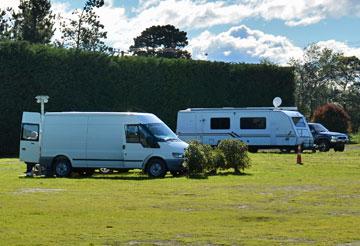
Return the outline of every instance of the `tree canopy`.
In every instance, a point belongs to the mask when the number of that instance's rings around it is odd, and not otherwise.
[[[91,51],[107,51],[109,48],[105,45],[104,41],[107,37],[107,32],[102,29],[104,29],[104,25],[100,23],[99,16],[94,12],[94,8],[101,8],[104,4],[104,0],[87,0],[82,10],[76,10],[72,13],[75,18],[68,20],[64,20],[61,24],[62,38],[56,42],[59,46]]]
[[[172,25],[158,26],[153,26],[144,30],[139,37],[134,38],[134,45],[130,46],[130,50],[134,55],[143,56],[153,56],[171,58],[184,58],[188,59],[191,58],[190,53],[183,49],[188,43],[187,37],[187,33],[178,29]]]
[[[49,0],[20,0],[19,10],[21,10],[17,13],[13,11],[13,17],[14,25],[12,26],[15,39],[27,41],[31,43],[35,43],[46,44],[50,43],[52,37],[54,33],[54,15],[52,15],[51,4]]]
[[[352,123],[356,131],[359,126],[360,116],[360,60],[356,57],[347,57],[342,53],[336,52],[330,49],[320,47],[314,44],[306,48],[302,59],[293,60],[289,63],[294,67],[296,82],[296,89],[295,98],[299,110],[311,118],[316,108],[327,103],[337,103],[343,106],[353,119]]]

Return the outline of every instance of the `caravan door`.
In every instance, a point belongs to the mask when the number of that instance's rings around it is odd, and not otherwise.
[[[20,145],[20,155],[19,157],[21,161],[32,163],[39,163],[40,153],[40,113],[23,112],[21,128]]]

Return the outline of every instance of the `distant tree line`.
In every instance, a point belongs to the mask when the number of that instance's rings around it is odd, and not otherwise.
[[[302,112],[310,118],[314,116],[315,110],[328,103],[334,103],[340,106],[350,115],[353,131],[358,131],[360,126],[360,61],[356,56],[347,57],[342,53],[333,51],[333,50],[319,47],[318,45],[312,44],[305,49],[302,59],[293,59],[289,64],[294,67],[296,87],[295,96],[296,103],[300,110]]]
[[[37,44],[51,44],[60,47],[80,50],[106,52],[110,54],[114,54],[114,49],[105,44],[107,37],[107,32],[104,25],[100,22],[99,17],[95,12],[95,9],[103,7],[105,0],[86,0],[83,8],[74,10],[71,18],[57,17],[52,13],[50,0],[20,0],[20,4],[17,11],[10,8],[3,10],[0,9],[0,40],[15,40],[26,41]],[[153,56],[171,58],[183,58],[187,59],[191,58],[190,53],[182,49],[188,44],[186,32],[182,31],[171,25],[166,25],[162,26],[153,26],[143,31],[139,36],[134,39],[134,43],[129,50],[133,55],[142,56]],[[55,20],[59,20],[61,35],[60,39],[52,40],[55,30]]]

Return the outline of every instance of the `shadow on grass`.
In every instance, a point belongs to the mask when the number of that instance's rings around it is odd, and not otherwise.
[[[93,176],[89,177],[80,177],[75,179],[86,179],[103,180],[140,180],[138,181],[145,180],[152,180],[156,178],[152,178],[145,176]]]
[[[216,174],[210,174],[207,176],[252,176],[254,175],[250,173],[246,173],[242,172],[237,173],[230,171],[226,171],[224,172],[220,172]]]

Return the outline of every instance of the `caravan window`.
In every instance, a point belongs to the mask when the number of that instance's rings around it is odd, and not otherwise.
[[[211,129],[230,129],[230,118],[211,118]]]
[[[292,117],[292,119],[296,127],[306,127],[305,121],[304,121],[303,117]]]
[[[264,117],[247,117],[245,118],[241,118],[240,121],[240,129],[266,129],[266,118]]]
[[[22,129],[22,134],[21,138],[22,140],[31,141],[38,141],[39,137],[39,125],[37,124],[23,124]]]

